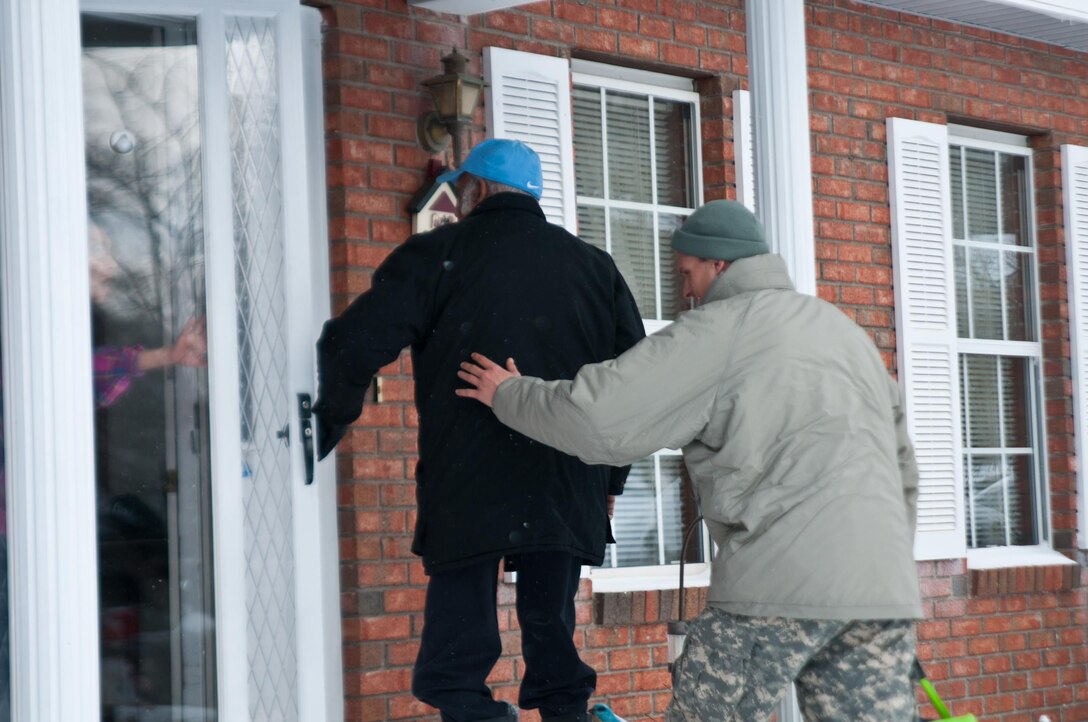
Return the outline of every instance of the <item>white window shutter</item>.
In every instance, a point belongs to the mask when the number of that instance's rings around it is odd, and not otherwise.
[[[570,77],[569,60],[493,47],[486,47],[483,56],[483,69],[488,86],[484,94],[488,137],[518,139],[532,147],[541,158],[544,184],[541,206],[550,221],[561,225],[576,233],[577,213],[573,155]]]
[[[1063,145],[1061,149],[1065,235],[1069,300],[1071,351],[1073,366],[1074,409],[1077,467],[1078,535],[1083,548],[1088,537],[1088,426],[1085,422],[1088,411],[1088,147]]]
[[[899,376],[904,390],[910,434],[915,446],[920,475],[915,555],[917,559],[962,558],[966,553],[964,524],[959,382],[950,215],[947,130],[946,126],[891,117],[887,124]]]
[[[753,132],[750,95],[749,91],[737,89],[733,93],[733,121],[735,177],[737,192],[736,199],[754,213],[756,212],[755,166]]]

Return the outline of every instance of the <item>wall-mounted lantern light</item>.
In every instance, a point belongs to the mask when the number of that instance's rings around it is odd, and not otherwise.
[[[465,70],[467,59],[454,48],[450,54],[442,58],[444,73],[426,80],[422,83],[431,94],[436,109],[420,116],[417,123],[418,136],[422,146],[430,152],[439,152],[448,147],[452,137],[454,167],[459,167],[461,163],[463,129],[470,124],[482,90],[486,85],[482,78],[467,74]]]

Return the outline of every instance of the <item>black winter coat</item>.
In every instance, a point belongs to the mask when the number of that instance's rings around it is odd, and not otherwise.
[[[529,196],[502,192],[483,201],[465,220],[411,237],[394,251],[373,275],[372,288],[357,298],[340,316],[327,322],[318,344],[319,397],[314,410],[333,442],[360,413],[371,377],[411,345],[419,424],[419,460],[416,471],[418,513],[413,547],[429,573],[508,553],[560,550],[600,565],[608,532],[606,494],[620,494],[629,469],[589,465],[507,429],[483,404],[456,396],[458,365],[476,351],[500,363],[513,356],[522,373],[548,379],[571,379],[582,365],[616,357],[645,336],[634,299],[610,256],[546,220],[537,202]]]

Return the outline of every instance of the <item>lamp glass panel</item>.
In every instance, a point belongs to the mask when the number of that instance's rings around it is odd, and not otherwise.
[[[461,87],[460,100],[460,117],[465,118],[471,118],[474,113],[480,93],[481,87],[474,79],[465,79],[460,82]]]
[[[458,107],[455,81],[443,80],[442,82],[436,83],[428,86],[432,95],[437,113],[443,119],[447,119],[451,118],[456,114]]]

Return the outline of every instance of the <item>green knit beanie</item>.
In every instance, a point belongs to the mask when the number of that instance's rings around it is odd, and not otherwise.
[[[703,205],[690,215],[673,235],[671,241],[672,248],[678,252],[704,259],[732,261],[752,256],[770,253],[770,249],[765,240],[763,228],[759,220],[741,203],[731,200],[714,200]]]

